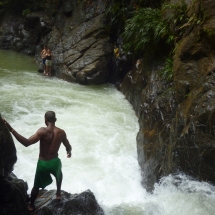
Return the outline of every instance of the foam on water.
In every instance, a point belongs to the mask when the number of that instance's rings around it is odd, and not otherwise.
[[[71,193],[79,193],[89,188],[95,195],[99,203],[103,208],[106,214],[111,215],[201,215],[210,215],[215,214],[215,188],[207,183],[199,182],[191,179],[184,175],[180,174],[176,176],[171,175],[162,179],[160,183],[156,185],[153,194],[147,193],[141,184],[141,175],[140,168],[137,161],[136,142],[136,136],[139,128],[137,119],[131,105],[125,100],[124,96],[111,85],[95,86],[81,86],[76,84],[72,84],[55,78],[48,78],[36,73],[36,67],[32,60],[22,56],[12,53],[14,57],[19,59],[19,69],[15,67],[5,66],[7,62],[6,58],[0,65],[0,71],[1,113],[19,133],[26,137],[32,135],[40,127],[45,126],[44,121],[44,113],[48,110],[55,110],[57,117],[57,121],[56,125],[64,129],[73,148],[73,154],[71,159],[66,158],[66,153],[65,149],[62,145],[58,154],[63,164],[63,177],[62,189]],[[38,144],[25,148],[14,139],[17,149],[18,161],[15,165],[14,174],[28,182],[30,192],[33,185],[34,175],[39,152]],[[46,188],[49,189],[56,189],[54,182]],[[20,69],[25,67],[27,61],[28,69]],[[9,58],[10,62],[14,58]]]

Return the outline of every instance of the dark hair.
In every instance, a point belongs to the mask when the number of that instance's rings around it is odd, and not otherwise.
[[[45,114],[45,119],[49,122],[55,122],[56,121],[55,112],[53,111],[47,111]]]

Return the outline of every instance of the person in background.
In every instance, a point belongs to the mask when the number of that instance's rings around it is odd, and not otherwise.
[[[46,62],[46,53],[48,50],[48,48],[45,44],[43,48],[43,49],[40,54],[41,58],[42,58],[42,62],[44,67],[44,74],[46,70],[45,60]]]
[[[53,56],[49,48],[46,53],[46,59],[45,63],[46,67],[45,71],[45,75],[50,76],[51,76],[51,70],[52,64]]]
[[[141,61],[139,58],[136,62],[136,69],[139,69],[139,64],[140,66]]]
[[[35,209],[34,203],[39,193],[39,188],[43,189],[47,186],[52,183],[52,179],[50,174],[53,174],[56,180],[57,188],[56,199],[61,200],[61,189],[62,177],[63,177],[61,168],[62,168],[61,160],[58,157],[58,151],[62,142],[65,147],[67,152],[67,157],[70,158],[71,154],[72,148],[67,138],[65,131],[55,126],[56,121],[55,112],[51,111],[47,111],[45,114],[45,121],[46,127],[42,127],[38,129],[36,133],[30,137],[28,139],[22,136],[16,131],[10,125],[6,120],[2,118],[2,119],[9,130],[20,143],[26,147],[27,147],[40,141],[40,147],[39,158],[37,163],[37,167],[34,180],[34,184],[31,193],[30,203],[28,206],[28,210],[32,213]]]

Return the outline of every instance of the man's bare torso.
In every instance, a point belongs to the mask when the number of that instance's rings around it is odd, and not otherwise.
[[[50,160],[57,157],[58,155],[58,151],[61,144],[64,140],[65,136],[65,132],[61,129],[57,127],[53,126],[49,126],[45,128],[41,128],[40,131],[41,132],[43,133],[42,137],[40,140],[40,151],[39,158],[43,160]]]

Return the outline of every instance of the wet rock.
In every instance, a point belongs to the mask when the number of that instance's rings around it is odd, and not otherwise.
[[[109,42],[109,38],[104,33],[103,25],[104,21],[105,2],[99,0],[95,1],[89,1],[85,2],[75,1],[64,1],[55,17],[53,17],[52,24],[53,22],[52,28],[47,35],[41,37],[40,44],[47,44],[54,54],[53,67],[53,71],[57,77],[73,82],[84,84],[102,84],[107,81],[108,67],[113,50]],[[42,50],[40,45],[36,47],[36,57],[39,63],[40,60],[39,53]]]
[[[37,206],[38,204],[38,209],[36,210],[36,214],[39,215],[58,215],[56,214],[67,215],[71,214],[78,215],[85,215],[89,214],[98,215],[104,215],[104,213],[102,209],[98,204],[93,193],[89,190],[87,190],[79,194],[71,194],[64,191],[60,192],[62,197],[60,201],[55,199],[55,196],[56,190],[53,190],[49,191],[40,191],[41,199],[40,198],[36,200],[35,205]],[[46,202],[47,200],[48,198],[48,202]]]
[[[27,185],[24,181],[19,179],[12,173],[14,165],[17,161],[16,150],[13,140],[10,133],[5,125],[2,120],[0,114],[0,188],[1,192],[0,199],[0,214],[3,215],[13,214],[16,215],[23,215],[28,214],[27,207],[26,209],[27,191]]]
[[[9,131],[3,121],[0,113],[0,176],[5,177],[7,177],[13,170],[14,164],[15,164],[17,160],[16,149],[11,135]]]
[[[3,215],[7,215],[11,214],[16,215],[28,215],[29,213],[27,209],[27,199],[28,197],[27,192],[28,186],[27,188],[27,183],[22,180],[17,178],[13,173],[12,173],[5,177],[0,176],[0,188],[1,192],[0,201],[0,214]]]
[[[27,21],[26,26],[26,28],[30,29],[34,29],[34,32],[38,34],[41,34],[41,36],[44,36],[51,30],[52,26],[52,22],[51,20],[45,13],[41,12],[33,12],[35,13],[31,13],[26,16]]]
[[[104,15],[106,4],[105,2],[100,0],[92,1],[84,1],[74,0],[76,1],[64,0],[60,6],[58,12],[51,17],[42,12],[37,12],[31,13],[24,17],[16,15],[4,17],[0,26],[0,48],[6,49],[10,49],[26,53],[24,54],[34,55],[38,64],[39,69],[41,69],[41,60],[40,53],[44,44],[48,45],[54,55],[52,71],[56,76],[65,80],[82,84],[102,84],[106,82],[108,77],[110,60],[113,52],[112,46],[109,42],[109,37],[105,34],[104,27]]]
[[[210,18],[201,26],[194,27],[190,34],[184,34],[183,39],[179,42],[175,53],[173,66],[174,76],[173,82],[167,83],[158,74],[162,65],[162,61],[154,60],[153,64],[147,65],[147,73],[145,64],[141,64],[139,69],[134,69],[127,74],[120,86],[120,90],[125,94],[128,99],[133,105],[139,119],[140,129],[137,136],[137,142],[138,160],[142,170],[143,176],[143,184],[148,190],[152,190],[154,182],[156,182],[163,176],[180,171],[192,176],[199,180],[207,181],[215,184],[215,175],[214,171],[215,165],[215,146],[215,133],[214,129],[215,125],[215,89],[214,85],[215,81],[214,73],[215,69],[214,34],[215,30],[214,25],[215,19],[214,14],[215,4],[211,1],[205,1],[201,2],[193,2],[191,10],[198,12],[200,3],[205,12],[211,14]]]
[[[1,49],[9,49],[18,51],[28,55],[34,55],[35,51],[36,44],[38,41],[39,33],[33,30],[36,26],[32,27],[34,28],[28,27],[27,28],[28,24],[27,20],[23,17],[12,16],[8,14],[4,17],[2,17],[2,23],[0,29],[0,45]]]

